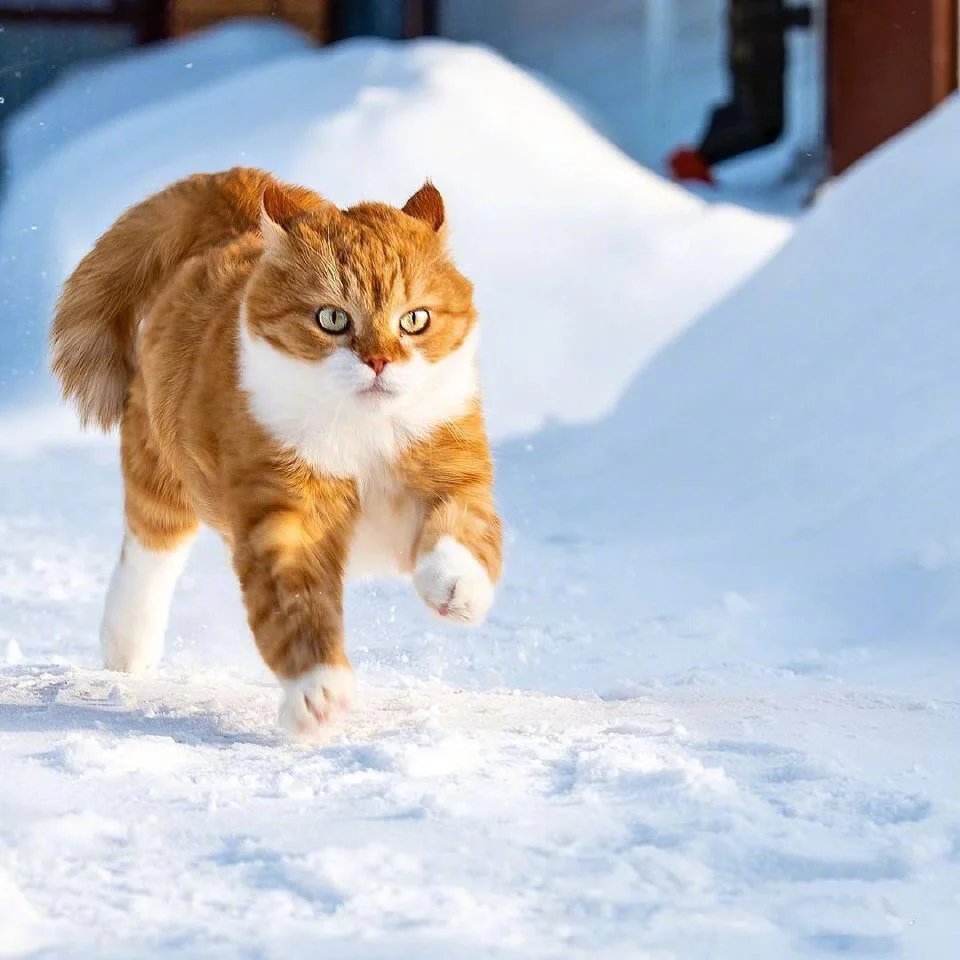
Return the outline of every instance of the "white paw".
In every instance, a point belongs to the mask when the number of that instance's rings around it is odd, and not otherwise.
[[[145,673],[154,669],[162,658],[164,646],[164,635],[162,631],[139,628],[118,628],[106,622],[101,629],[101,645],[104,667],[108,670],[130,673]]]
[[[320,666],[293,680],[282,680],[283,694],[279,717],[280,725],[290,732],[300,736],[308,736],[318,732],[335,716],[349,709],[355,696],[355,681],[352,669],[347,666]]]
[[[486,569],[464,545],[449,536],[443,536],[431,551],[423,556],[417,565],[413,577],[414,586],[425,603],[442,617],[470,624],[481,623],[493,602],[494,589]]]

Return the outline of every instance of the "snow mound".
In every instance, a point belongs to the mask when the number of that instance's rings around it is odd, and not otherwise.
[[[956,368],[960,334],[955,315],[960,298],[960,235],[951,211],[960,200],[960,167],[941,161],[960,147],[960,105],[955,98],[933,116],[863,163],[830,189],[777,256],[738,291],[670,346],[637,378],[613,416],[595,430],[555,436],[553,471],[570,473],[570,481],[542,506],[542,516],[572,517],[593,535],[646,543],[655,555],[684,558],[679,568],[709,570],[709,582],[750,596],[758,591],[797,603],[800,596],[838,614],[840,635],[889,637],[956,629],[960,622],[960,517],[955,504],[960,481],[960,383]]]
[[[177,97],[137,109],[72,139],[37,172],[15,181],[0,215],[0,298],[8,321],[0,329],[0,377],[10,403],[50,399],[54,390],[45,370],[45,338],[50,310],[62,278],[122,209],[182,175],[243,164],[265,167],[286,178],[311,185],[345,206],[367,197],[402,203],[429,175],[448,200],[454,248],[465,271],[475,282],[483,316],[489,421],[496,436],[532,430],[548,419],[587,421],[608,411],[633,374],[654,352],[732,287],[787,236],[787,223],[736,208],[707,204],[638,167],[588,126],[564,101],[490,51],[438,41],[400,44],[366,40],[279,58]]]
[[[236,20],[176,43],[165,43],[137,50],[102,63],[78,67],[59,77],[55,84],[14,116],[4,130],[5,176],[15,184],[34,170],[54,152],[94,128],[151,103],[171,99],[269,60],[307,48],[310,41],[301,33],[281,22]]]

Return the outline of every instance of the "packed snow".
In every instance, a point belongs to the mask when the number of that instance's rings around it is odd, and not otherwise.
[[[488,52],[434,42],[400,47],[359,42],[322,54],[294,54],[96,124],[13,184],[1,212],[3,399],[0,421],[0,791],[0,955],[83,960],[94,957],[287,957],[292,950],[349,958],[803,958],[853,955],[948,960],[960,936],[960,697],[954,637],[960,615],[960,539],[953,494],[960,486],[960,387],[953,373],[960,244],[949,213],[960,195],[960,170],[942,161],[960,142],[960,106],[954,102],[831,187],[778,253],[792,224],[688,196],[629,162],[541,85]],[[400,201],[429,173],[448,195],[458,258],[476,281],[483,311],[485,383],[498,441],[499,497],[508,529],[507,573],[487,626],[470,633],[436,625],[405,584],[354,585],[348,595],[348,635],[362,690],[360,705],[318,745],[290,744],[276,729],[277,690],[256,656],[223,546],[202,536],[178,590],[163,668],[150,679],[103,672],[95,640],[103,593],[119,545],[122,499],[113,440],[79,444],[43,370],[46,315],[60,278],[123,206],[185,171],[253,162],[319,187],[340,203],[370,195]],[[50,109],[70,109],[62,89]]]

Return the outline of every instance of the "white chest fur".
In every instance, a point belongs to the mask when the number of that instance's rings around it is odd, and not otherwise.
[[[417,353],[393,373],[397,393],[382,404],[357,395],[357,368],[363,369],[351,351],[341,347],[319,362],[308,362],[282,352],[250,333],[242,308],[239,325],[239,373],[241,386],[247,392],[254,418],[282,445],[293,450],[318,473],[357,480],[362,487],[371,475],[387,470],[409,444],[429,436],[437,426],[465,414],[477,392],[475,333],[470,335],[459,348],[437,362],[429,362]]]
[[[398,393],[386,403],[374,403],[356,394],[356,359],[348,350],[339,349],[320,362],[307,362],[283,353],[251,333],[241,310],[239,340],[239,380],[248,396],[253,416],[277,442],[293,451],[317,473],[356,480],[361,498],[361,513],[356,525],[347,564],[347,574],[352,577],[409,572],[413,557],[413,546],[423,520],[421,507],[395,481],[395,464],[408,445],[425,438],[441,424],[465,414],[477,392],[475,336],[471,334],[459,349],[433,364],[417,354],[394,375]]]

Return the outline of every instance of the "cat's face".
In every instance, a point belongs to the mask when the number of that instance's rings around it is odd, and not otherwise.
[[[289,197],[269,190],[264,198],[264,253],[245,296],[246,331],[255,351],[276,353],[275,389],[309,390],[312,400],[329,410],[350,404],[383,411],[418,404],[434,404],[452,394],[475,393],[473,332],[476,320],[471,283],[452,265],[443,241],[444,202],[429,183],[413,196],[402,210],[382,204],[363,204],[345,211],[322,201],[309,210],[290,206]]]

